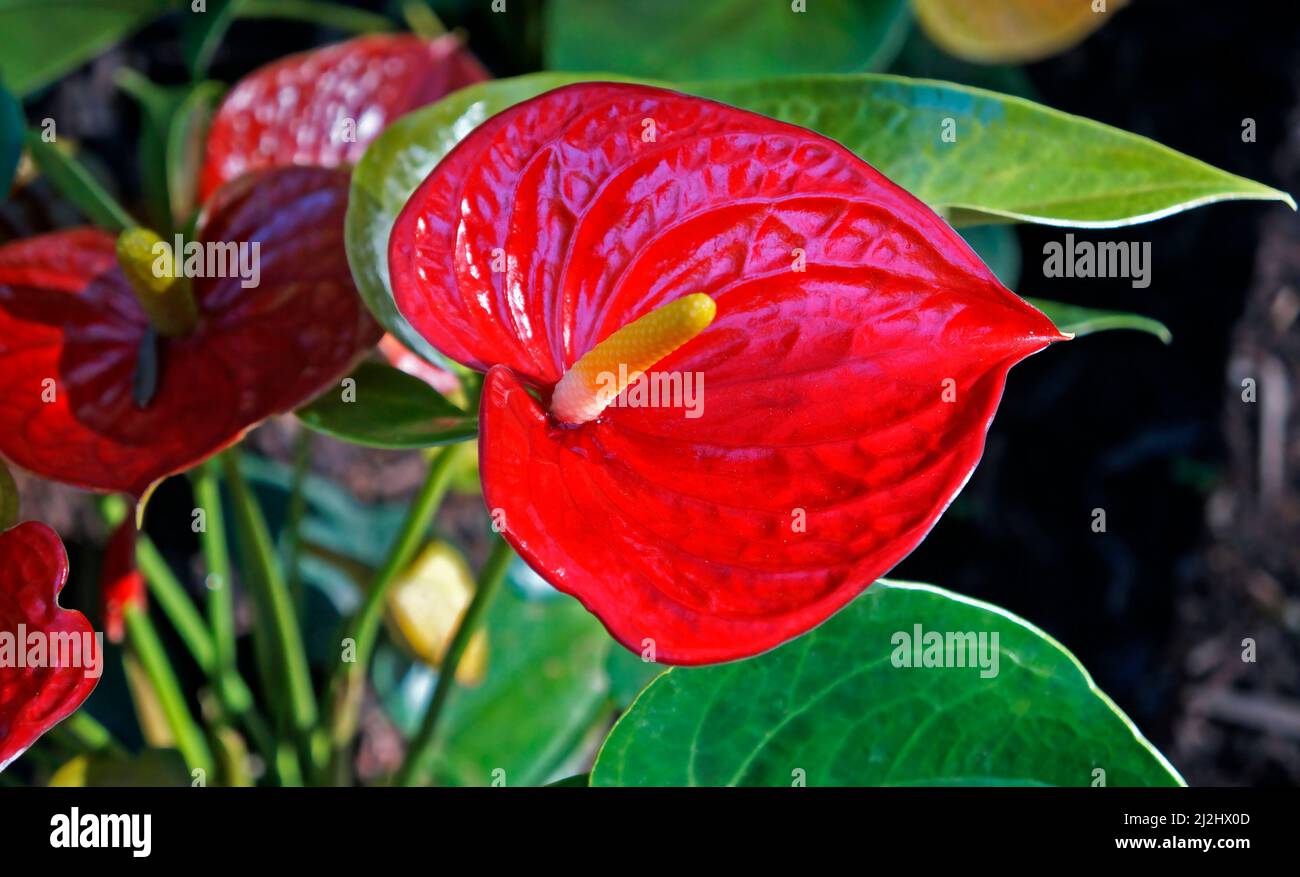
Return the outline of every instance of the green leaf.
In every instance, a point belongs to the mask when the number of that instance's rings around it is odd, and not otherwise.
[[[189,92],[189,86],[160,86],[131,68],[121,68],[116,77],[117,85],[138,103],[142,112],[141,134],[138,149],[138,161],[141,177],[141,185],[151,226],[166,240],[174,232],[175,219],[171,212],[166,151],[166,143],[171,120]]]
[[[878,785],[1094,785],[1103,769],[1106,786],[1181,785],[1183,780],[1094,682],[1074,657],[1047,634],[1002,609],[930,586],[881,581],[815,630],[762,656],[726,665],[671,670],[652,683],[610,732],[592,771],[592,785],[735,785],[790,786],[801,778],[809,786]],[[983,633],[987,648],[975,663],[962,648],[940,666],[910,666],[913,652],[903,637],[914,638],[928,634]],[[959,653],[967,666],[956,666]]]
[[[154,83],[130,68],[125,68],[118,74],[118,85],[139,103],[144,115],[139,151],[142,185],[149,206],[150,220],[164,237],[183,224],[196,208],[198,179],[207,127],[224,87],[221,83],[210,81],[179,86],[162,86]]]
[[[198,207],[198,183],[205,150],[208,127],[225,88],[223,84],[209,80],[191,86],[169,120],[165,149],[165,163],[167,176],[170,212],[176,222],[183,224]]]
[[[56,189],[94,223],[104,229],[119,232],[136,224],[132,217],[108,192],[82,164],[59,148],[55,143],[45,141],[40,130],[29,129],[26,139],[27,148],[36,164]]]
[[[206,73],[224,36],[238,14],[243,0],[209,0],[203,12],[195,12],[191,6],[182,11],[184,16],[181,26],[181,41],[182,53],[194,79],[201,79]]]
[[[959,233],[985,263],[1003,285],[1012,290],[1016,289],[1020,279],[1021,263],[1021,249],[1014,228],[1006,225],[982,225],[962,228]]]
[[[394,29],[394,23],[385,16],[326,0],[244,0],[238,13],[240,18],[264,18],[298,20],[348,33],[359,34],[386,32]]]
[[[611,642],[600,623],[578,603],[553,591],[528,594],[514,582],[522,562],[516,560],[508,583],[495,598],[486,615],[488,661],[486,676],[480,685],[454,689],[447,704],[433,769],[439,784],[485,786],[493,783],[495,769],[506,771],[502,778],[507,786],[537,786],[555,777],[596,723],[609,715],[608,684],[603,664]],[[395,650],[385,649],[376,657],[375,685],[391,717],[408,735],[415,730],[432,690],[437,671],[398,658]]]
[[[1132,224],[1220,200],[1245,199],[1280,200],[1295,208],[1290,195],[1217,169],[1139,136],[1014,97],[957,85],[878,74],[771,79],[746,83],[706,83],[676,87],[811,128],[834,138],[957,223],[972,225],[1011,221],[1102,227]],[[347,220],[347,251],[352,272],[364,300],[383,326],[422,356],[445,367],[448,363],[398,313],[389,288],[386,247],[394,220],[409,197],[442,157],[479,123],[514,104],[563,85],[597,79],[623,81],[626,77],[544,73],[476,84],[398,119],[372,144],[354,171]],[[946,143],[940,139],[944,118],[956,120],[956,142]]]
[[[477,433],[477,419],[455,406],[426,383],[393,367],[374,362],[364,362],[336,388],[332,389],[297,411],[298,418],[312,429],[352,443],[376,448],[407,449],[449,444],[473,438]]]
[[[548,783],[546,787],[576,787],[587,788],[590,784],[590,774],[576,774],[565,778]]]
[[[7,88],[0,81],[0,202],[7,198],[21,155],[24,137],[25,123],[21,105]]]
[[[1092,309],[1065,303],[1034,298],[1026,298],[1028,302],[1048,316],[1061,332],[1080,337],[1107,330],[1127,329],[1145,332],[1159,338],[1165,345],[1172,342],[1172,334],[1164,324],[1152,318],[1125,312]]]
[[[25,97],[99,54],[107,48],[173,7],[176,0],[0,0],[0,34],[4,37],[0,50],[0,70],[16,94]]]
[[[799,13],[783,0],[712,0],[704,5],[696,0],[656,0],[644,3],[628,3],[624,0],[550,0],[546,25],[546,63],[550,69],[570,71],[598,71],[677,81],[746,78],[796,73],[838,73],[882,69],[898,52],[911,20],[906,0],[818,0]]]
[[[622,708],[629,706],[650,681],[668,669],[665,665],[646,661],[640,655],[621,647],[611,647],[605,666],[610,680],[611,695],[616,705]]]
[[[686,87],[689,91],[813,129],[846,145],[903,187],[960,224],[981,224],[993,218],[1064,226],[1113,227],[1148,221],[1198,206],[1225,200],[1280,200],[1295,208],[1295,201],[1286,193],[1217,169],[1149,139],[1020,98],[953,84],[885,75],[861,75],[710,84]],[[944,119],[953,119],[955,141],[943,141]]]

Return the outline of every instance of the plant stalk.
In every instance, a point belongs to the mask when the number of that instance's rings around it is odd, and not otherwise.
[[[483,614],[505,577],[513,552],[505,541],[497,536],[488,559],[480,573],[473,598],[461,619],[439,669],[435,688],[418,730],[410,744],[404,761],[394,778],[394,785],[402,786],[418,785],[434,749],[439,722],[447,698],[453,688],[459,663]]]
[[[180,752],[190,771],[203,770],[205,775],[211,774],[214,762],[204,732],[191,714],[165,650],[147,613],[136,606],[127,606],[124,610],[125,625],[128,644],[137,657],[157,695]]]
[[[412,503],[380,568],[375,572],[360,609],[349,624],[343,636],[354,642],[354,661],[341,663],[332,688],[333,715],[331,725],[331,736],[336,766],[342,757],[355,732],[366,670],[375,646],[388,592],[399,574],[408,567],[423,541],[447,491],[454,465],[465,451],[462,443],[444,448],[431,463],[425,479]]]
[[[292,728],[300,741],[300,752],[305,755],[310,752],[308,736],[317,719],[317,707],[301,630],[277,559],[266,521],[240,469],[236,448],[222,453],[223,471],[234,502],[234,513],[244,547],[250,561],[251,584],[257,593],[261,611],[266,613],[275,652],[275,659],[283,675],[283,684],[288,696],[288,712]]]

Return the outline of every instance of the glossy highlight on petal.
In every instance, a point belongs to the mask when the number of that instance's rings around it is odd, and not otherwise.
[[[430,40],[407,34],[376,34],[283,58],[241,79],[223,101],[209,129],[205,162],[201,173],[200,196],[205,200],[221,185],[251,171],[289,165],[333,167],[357,162],[371,141],[396,117],[490,76],[464,45],[459,35],[449,34]]]
[[[67,556],[59,536],[42,523],[26,522],[0,533],[0,770],[4,769],[38,738],[77,709],[95,688],[102,670],[103,654],[91,625],[81,613],[62,609],[56,600],[68,577]]]
[[[742,658],[771,648],[817,625],[889,570],[920,542],[971,475],[1012,365],[1063,337],[1045,316],[1004,288],[944,220],[840,145],[808,130],[699,98],[635,84],[591,83],[561,88],[501,112],[463,139],[416,191],[394,225],[388,252],[395,299],[406,319],[445,355],[488,373],[480,402],[480,461],[485,500],[508,540],[541,576],[591,609],[621,643],[662,663],[697,664]],[[635,384],[597,418],[575,426],[552,414],[557,383],[591,350],[646,314],[693,293],[710,297],[718,311],[710,325],[654,364],[672,393],[638,397]]]

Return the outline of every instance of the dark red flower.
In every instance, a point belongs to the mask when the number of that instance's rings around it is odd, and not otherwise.
[[[68,560],[59,536],[44,524],[27,521],[0,533],[0,770],[4,769],[39,737],[76,710],[84,702],[98,682],[103,659],[101,647],[88,620],[79,612],[61,609],[56,600],[68,577]]]
[[[444,354],[488,374],[482,395],[480,451],[484,496],[508,540],[547,581],[580,599],[627,646],[669,663],[694,664],[740,658],[769,649],[817,625],[887,571],[918,544],[971,475],[1011,365],[1063,337],[1043,315],[1004,288],[943,219],[838,144],[813,132],[712,102],[639,85],[584,84],[551,92],[494,116],[464,139],[418,189],[394,225],[389,266],[397,305],[411,324]],[[587,352],[631,322],[697,292],[717,303],[713,324],[653,365],[653,374],[703,382],[699,417],[678,405],[633,408],[629,392],[589,423],[560,422],[552,410],[551,391]],[[663,327],[637,323],[637,337],[617,341],[642,351]],[[602,360],[620,352],[602,345]]]
[[[489,78],[489,74],[464,46],[459,36],[450,34],[430,40],[407,34],[366,36],[281,59],[244,77],[225,98],[210,127],[199,195],[205,199],[224,183],[252,170],[289,165],[334,166],[358,162],[367,145],[396,117],[465,86]]]
[[[268,416],[298,407],[342,376],[380,337],[379,329],[362,306],[347,266],[342,235],[349,176],[338,170],[290,168],[250,175],[222,189],[207,209],[197,240],[259,246],[259,282],[245,289],[242,276],[206,276],[192,280],[199,324],[189,335],[159,338],[156,388],[143,406],[134,391],[142,345],[149,323],[116,258],[114,237],[96,229],[73,229],[0,246],[0,372],[6,376],[6,391],[0,395],[0,455],[43,477],[93,489],[143,495],[154,481],[189,467],[238,440],[246,430]]]
[[[100,591],[103,627],[109,642],[120,643],[125,635],[125,610],[129,607],[144,609],[147,605],[147,584],[136,563],[136,546],[138,534],[134,516],[128,514],[111,536],[104,557],[100,579]]]

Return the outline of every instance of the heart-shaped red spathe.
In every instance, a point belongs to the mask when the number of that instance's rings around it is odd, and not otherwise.
[[[396,301],[410,323],[447,356],[488,372],[482,396],[480,451],[484,496],[511,544],[547,581],[582,601],[625,646],[666,663],[699,664],[745,657],[772,648],[820,623],[896,564],[921,541],[976,466],[1010,366],[1062,336],[1044,316],[1003,287],[946,222],[847,150],[816,133],[702,99],[641,86],[587,83],[554,91],[492,117],[460,143],[419,188],[393,227],[389,264]],[[557,422],[527,388],[547,399],[554,384],[583,353],[622,326],[664,304],[700,291],[715,299],[718,316],[710,326],[652,369],[703,383],[696,417],[681,396],[673,407],[627,407],[629,392],[594,421],[576,427]]]
[[[138,407],[132,392],[137,360],[148,322],[116,260],[113,236],[90,228],[59,232],[0,246],[0,372],[6,376],[6,391],[0,395],[0,455],[42,477],[92,489],[143,495],[158,479],[186,469],[238,440],[246,430],[272,414],[292,410],[338,381],[377,341],[381,332],[360,301],[347,266],[342,234],[349,176],[339,170],[288,168],[246,176],[219,191],[205,213],[199,240],[260,246],[260,282],[246,289],[240,276],[200,277],[191,281],[201,318],[195,332],[180,338],[160,338],[157,390],[145,408]]]
[[[56,600],[68,577],[68,560],[60,537],[44,524],[26,521],[0,533],[0,771],[18,757],[39,737],[76,710],[90,694],[99,680],[103,659],[102,645],[87,619],[79,612],[61,609]]]
[[[280,59],[242,78],[225,98],[210,126],[199,194],[206,200],[219,186],[251,170],[290,165],[333,167],[358,161],[368,145],[394,118],[461,88],[489,78],[489,74],[463,44],[460,36],[449,34],[430,40],[407,34],[370,35]]]

